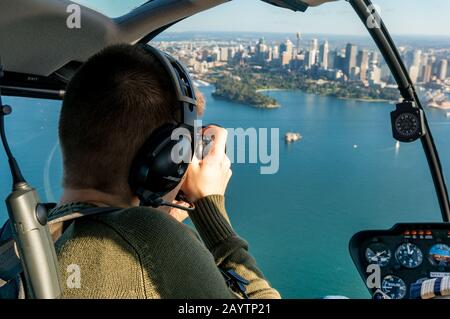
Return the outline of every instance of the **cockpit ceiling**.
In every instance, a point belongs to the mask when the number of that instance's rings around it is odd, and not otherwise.
[[[0,0],[0,56],[6,71],[44,76],[48,76],[69,63],[75,61],[82,62],[106,46],[117,43],[136,43],[154,30],[228,1],[224,0],[153,0],[145,3],[125,15],[115,19],[80,5],[81,28],[69,28],[67,22],[69,15],[68,6],[74,2],[66,0]]]
[[[145,4],[154,0],[71,0],[74,2],[82,5],[105,15],[109,17],[116,18],[124,15]]]

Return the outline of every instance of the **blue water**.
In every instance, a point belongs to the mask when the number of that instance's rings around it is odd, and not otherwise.
[[[350,101],[286,91],[275,91],[268,93],[279,101],[283,107],[275,110],[264,110],[214,99],[210,96],[213,88],[201,88],[207,99],[206,122],[215,122],[229,128],[243,127],[279,128],[282,136],[288,131],[298,131],[304,136],[303,141],[289,145],[280,142],[280,171],[274,175],[260,175],[260,165],[233,165],[234,174],[227,193],[227,207],[235,230],[250,243],[250,249],[266,276],[285,298],[314,298],[332,294],[345,295],[352,298],[367,298],[368,294],[352,263],[348,253],[348,241],[355,232],[365,229],[389,228],[398,222],[417,221],[440,221],[440,214],[423,152],[419,143],[404,145],[397,151],[390,132],[389,113],[394,108],[391,104]],[[53,201],[60,195],[61,161],[57,141],[58,102],[9,98],[5,101],[14,105],[14,114],[7,119],[8,131],[12,146],[27,178],[37,187],[44,200]],[[441,110],[429,110],[428,115],[441,153],[444,169],[450,172],[450,149],[448,143],[450,121]],[[0,195],[5,196],[9,191],[10,183],[4,156],[0,154]],[[4,207],[0,213],[0,221],[7,219]]]

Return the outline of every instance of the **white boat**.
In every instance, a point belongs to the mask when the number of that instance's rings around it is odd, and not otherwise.
[[[285,141],[288,143],[290,143],[298,141],[302,139],[303,138],[300,133],[291,132],[287,132],[285,136]]]

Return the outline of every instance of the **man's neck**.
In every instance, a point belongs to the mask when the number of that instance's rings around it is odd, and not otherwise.
[[[109,207],[128,208],[138,206],[138,201],[135,199],[126,200],[122,197],[117,195],[111,194],[92,189],[84,189],[80,190],[70,189],[65,189],[62,197],[60,201],[60,205],[78,202],[89,203],[101,207]]]

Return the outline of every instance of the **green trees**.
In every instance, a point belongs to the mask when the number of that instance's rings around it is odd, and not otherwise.
[[[277,106],[277,101],[256,91],[257,89],[256,83],[252,83],[252,81],[248,81],[248,79],[240,80],[237,77],[225,76],[224,77],[217,79],[215,85],[215,91],[213,94],[214,97],[224,98],[233,101],[256,106],[263,107],[273,107]]]
[[[262,107],[273,107],[277,105],[277,101],[257,91],[263,89],[276,89],[301,90],[307,93],[350,99],[379,100],[390,100],[394,101],[399,99],[400,95],[397,89],[393,88],[366,87],[359,83],[335,81],[318,81],[318,79],[312,79],[299,72],[292,72],[280,69],[267,70],[261,69],[253,69],[247,66],[235,68],[227,71],[225,76],[222,71],[217,73],[211,79],[216,85],[215,97],[225,98],[234,101]]]

